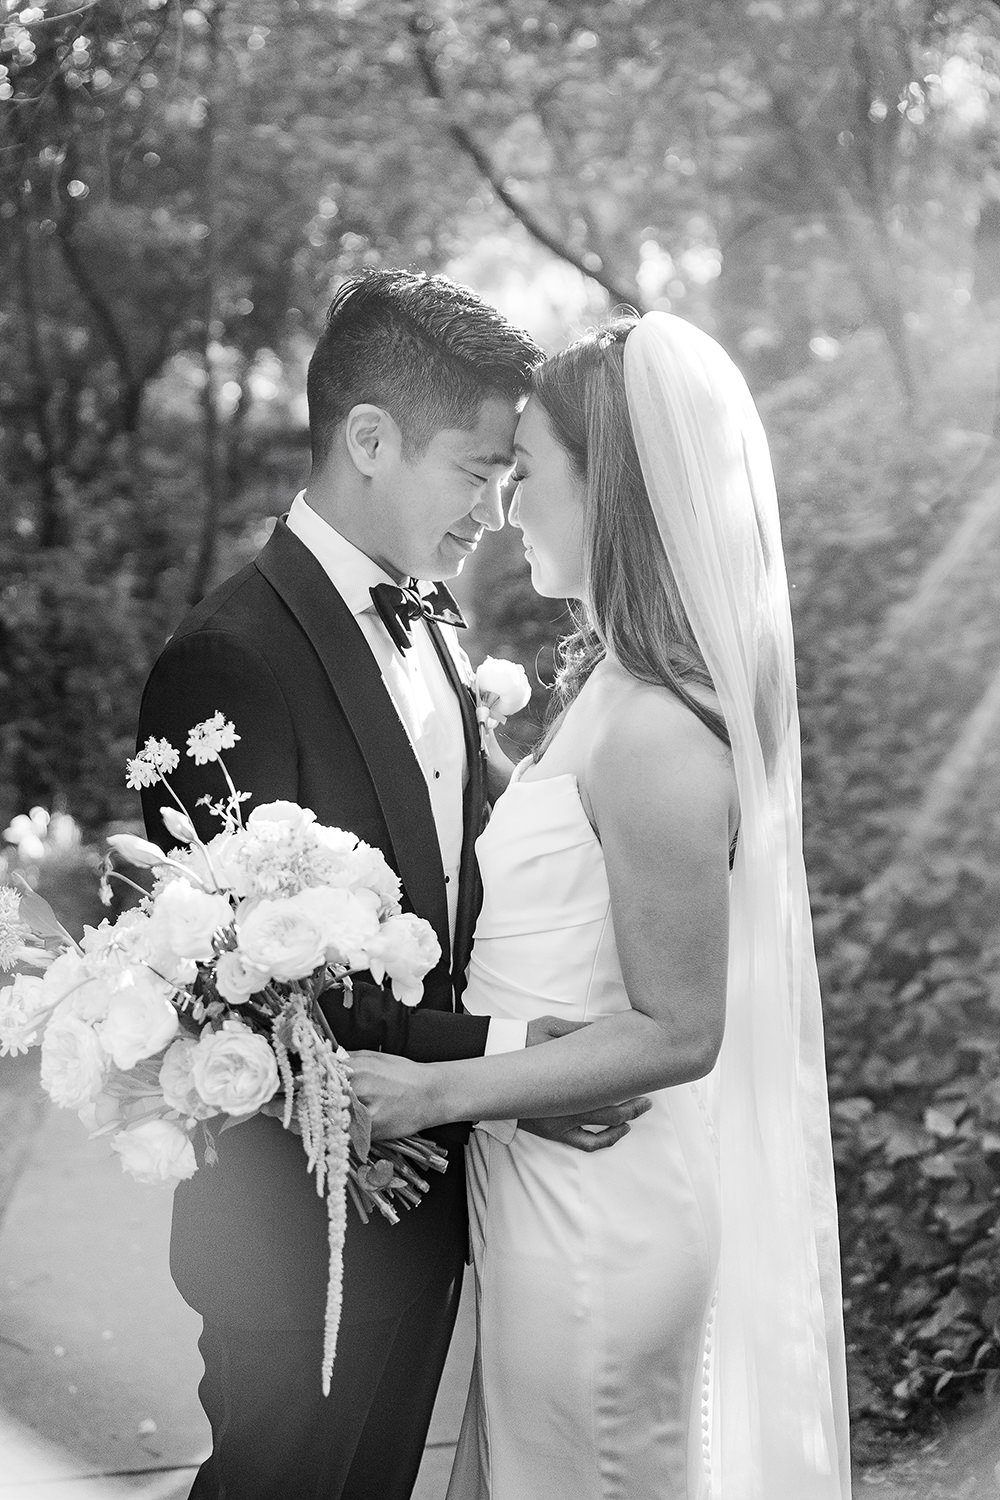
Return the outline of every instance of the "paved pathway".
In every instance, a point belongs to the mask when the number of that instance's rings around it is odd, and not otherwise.
[[[200,1321],[178,1296],[166,1271],[170,1192],[140,1186],[124,1175],[104,1142],[90,1142],[73,1114],[26,1100],[23,1066],[12,1090],[0,1090],[0,1250],[0,1500],[108,1500],[125,1495],[142,1500],[185,1500],[195,1468],[207,1451],[207,1427],[195,1393],[201,1369],[196,1347]],[[940,1441],[924,1445],[886,1470],[855,1477],[854,1500],[1000,1500],[1000,1417],[994,1397],[956,1420]],[[466,1298],[434,1417],[414,1500],[442,1500],[464,1399],[473,1341],[471,1308]],[[10,1060],[2,1060],[0,1085],[11,1077]]]
[[[41,1115],[0,1223],[0,1500],[106,1500],[125,1495],[150,1500],[182,1500],[207,1449],[207,1425],[195,1395],[201,1367],[195,1343],[201,1322],[174,1290],[167,1268],[170,1191],[140,1186],[125,1176],[104,1142],[90,1142],[73,1113],[48,1106]],[[466,1306],[443,1383],[414,1500],[442,1500],[461,1413],[471,1349],[471,1320]]]

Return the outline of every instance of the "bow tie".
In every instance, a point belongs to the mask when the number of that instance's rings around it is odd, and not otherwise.
[[[411,623],[421,617],[465,629],[466,623],[453,596],[442,583],[435,584],[429,593],[421,595],[415,584],[401,586],[381,582],[370,589],[371,597],[376,610],[394,644],[400,652],[405,652],[412,644]]]

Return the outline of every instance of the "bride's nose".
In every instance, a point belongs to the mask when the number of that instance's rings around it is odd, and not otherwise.
[[[520,529],[519,513],[520,511],[520,484],[515,487],[510,503],[507,514],[507,521],[513,526]]]

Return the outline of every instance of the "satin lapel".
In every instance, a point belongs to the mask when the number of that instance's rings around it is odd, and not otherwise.
[[[474,928],[481,901],[481,884],[474,845],[484,825],[486,808],[486,771],[473,693],[463,681],[454,658],[437,624],[431,620],[428,627],[436,649],[457,696],[462,716],[468,771],[463,806],[463,840],[459,878],[459,889],[453,950],[453,977],[458,997],[464,985],[464,976],[471,952]]]
[[[317,653],[366,764],[384,816],[398,872],[412,908],[432,923],[444,953],[449,952],[449,928],[444,873],[426,782],[374,658],[355,619],[313,555],[280,519],[268,542],[256,560],[256,566],[292,612]]]

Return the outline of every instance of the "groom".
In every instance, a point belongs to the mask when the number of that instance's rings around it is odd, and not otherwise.
[[[348,1048],[384,1048],[420,1061],[464,1057],[524,1045],[523,1025],[463,1015],[459,1001],[479,898],[473,845],[486,811],[485,780],[473,704],[462,678],[467,664],[449,623],[455,603],[440,589],[414,618],[399,583],[454,577],[485,531],[502,526],[501,485],[511,465],[514,426],[539,349],[495,310],[445,278],[376,270],[348,280],[335,297],[307,374],[312,464],[310,480],[257,558],[188,614],[156,663],[144,693],[138,733],[184,745],[189,728],[221,709],[241,738],[226,758],[235,785],[257,802],[290,799],[381,849],[402,880],[405,905],[433,923],[443,953],[412,1012],[371,981],[357,980],[349,1011],[335,991],[323,1006],[339,1040]],[[219,1161],[177,1187],[171,1243],[171,1270],[182,1295],[203,1317],[201,1399],[212,1426],[213,1451],[194,1480],[193,1500],[407,1500],[413,1485],[456,1312],[466,1247],[462,1131],[437,1133],[451,1147],[449,1170],[395,1227],[376,1216],[366,1227],[350,1209],[344,1259],[344,1303],[331,1395],[322,1398],[319,1377],[327,1268],[326,1215],[297,1140],[270,1117],[258,1116],[218,1136]],[[223,792],[183,754],[174,782],[189,810],[205,792]],[[586,1150],[597,1144],[576,1119],[538,1127]],[[154,790],[144,793],[149,836],[169,846]],[[635,1109],[594,1115],[616,1140]]]

